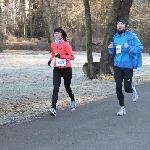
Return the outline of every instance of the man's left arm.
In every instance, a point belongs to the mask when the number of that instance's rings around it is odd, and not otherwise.
[[[135,35],[133,39],[132,38],[133,42],[132,40],[133,44],[129,46],[129,53],[137,54],[138,53],[142,53],[143,50],[143,46],[138,37]]]

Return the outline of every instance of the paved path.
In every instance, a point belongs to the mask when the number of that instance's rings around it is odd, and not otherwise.
[[[139,98],[138,102],[132,102],[130,94],[125,94],[125,101],[126,105],[127,115],[121,116],[115,116],[119,108],[118,103],[115,96],[105,99],[87,104],[82,106],[78,106],[76,111],[72,112],[69,109],[57,112],[57,117],[52,117],[47,114],[42,115],[42,116],[31,121],[24,122],[20,124],[16,125],[2,126],[0,128],[0,150],[150,150],[150,83],[147,83],[137,86],[137,90],[139,94]]]

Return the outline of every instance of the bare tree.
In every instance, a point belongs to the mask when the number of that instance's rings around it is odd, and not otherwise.
[[[104,38],[103,44],[103,48],[101,53],[100,64],[100,75],[105,74],[103,75],[113,74],[113,68],[112,70],[113,64],[113,59],[108,53],[108,46],[110,43],[114,34],[116,31],[116,26],[117,20],[122,19],[126,21],[128,24],[130,9],[132,5],[133,0],[113,0],[113,3],[110,14],[108,21],[106,32]]]
[[[50,41],[49,42],[53,41],[54,40],[53,33],[53,29],[54,31],[52,16],[49,2],[48,0],[42,0],[43,4],[44,12],[45,10],[46,17],[48,28],[49,29]]]
[[[90,11],[89,0],[84,0],[85,14],[85,24],[86,28],[85,26],[86,36],[86,49],[87,53],[88,69],[88,75],[89,79],[93,79],[94,77],[93,67],[93,63],[92,48],[92,37],[91,22],[91,16]]]
[[[0,1],[0,52],[2,52],[5,47],[6,43],[5,45],[6,41],[5,43],[4,29],[5,28],[4,25],[5,27],[4,21],[5,7],[5,1]]]
[[[53,13],[55,18],[53,18],[54,25],[55,27],[59,27],[60,25],[61,9],[62,0],[54,0],[54,13]]]
[[[0,6],[0,52],[4,51],[3,50],[3,38],[2,25],[2,11]]]

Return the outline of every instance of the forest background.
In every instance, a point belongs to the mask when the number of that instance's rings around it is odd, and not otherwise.
[[[3,35],[4,44],[3,49],[12,50],[49,50],[49,46],[50,38],[47,31],[48,26],[46,22],[46,18],[43,9],[44,9],[42,0],[1,0],[1,30],[4,36]],[[68,39],[73,48],[74,51],[86,51],[85,34],[85,13],[83,1],[79,0],[74,1],[72,0],[69,1],[65,0],[49,0],[47,1],[50,5],[51,11],[51,15],[54,28],[60,26],[66,30],[68,34]],[[101,52],[104,37],[106,29],[107,22],[110,14],[110,9],[112,5],[113,0],[91,0],[90,3],[92,34],[92,52]],[[150,2],[147,0],[138,0],[134,1],[130,10],[129,24],[127,28],[132,31],[136,33],[142,42],[144,46],[144,53],[149,52],[150,40],[150,24],[149,20],[150,16]]]

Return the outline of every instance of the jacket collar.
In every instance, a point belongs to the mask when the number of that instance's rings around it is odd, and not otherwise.
[[[55,43],[58,44],[64,42],[64,39],[63,38],[59,40],[55,40]]]
[[[122,36],[126,36],[128,40],[130,40],[134,38],[135,33],[133,33],[129,31],[126,31],[120,35],[117,33],[113,36],[116,37],[117,37],[117,38],[121,36],[122,38]]]

